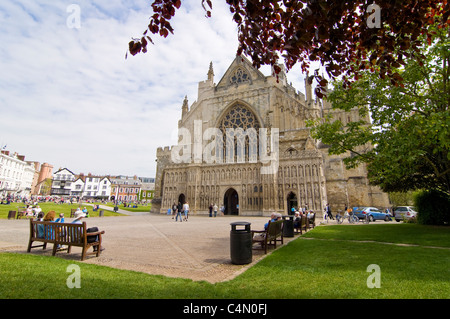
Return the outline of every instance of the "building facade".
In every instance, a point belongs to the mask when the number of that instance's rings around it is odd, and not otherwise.
[[[252,66],[246,58],[237,56],[218,83],[214,83],[214,71],[211,63],[206,80],[198,83],[198,99],[190,107],[187,98],[183,101],[178,127],[179,143],[171,147],[157,148],[157,170],[155,180],[155,190],[152,211],[163,213],[175,203],[188,202],[192,213],[206,214],[211,203],[223,206],[225,214],[269,216],[272,212],[290,213],[292,207],[305,207],[321,213],[328,201],[334,211],[349,206],[367,205],[385,207],[389,205],[387,195],[368,184],[367,173],[363,166],[354,170],[346,170],[341,157],[328,155],[326,146],[311,138],[310,131],[306,126],[306,120],[319,118],[331,111],[331,105],[313,98],[311,86],[305,81],[306,95],[297,91],[287,81],[286,74],[282,71],[277,76],[266,76]]]
[[[141,183],[140,179],[136,176],[131,177],[127,176],[117,176],[112,178],[111,179],[111,194],[110,199],[114,201],[125,202],[134,202],[140,200],[138,199],[141,189]]]
[[[87,200],[116,200],[126,202],[135,202],[141,200],[150,201],[153,197],[154,182],[148,182],[148,178],[140,178],[136,176],[98,176],[90,173],[86,175],[82,173],[77,175],[67,168],[61,168],[53,174],[53,179],[51,183],[51,195],[67,198],[73,198]],[[140,192],[144,184],[144,192]],[[143,179],[147,182],[142,182]]]
[[[79,180],[77,183],[73,183],[77,180],[75,174],[67,168],[61,168],[53,174],[52,188],[51,191],[51,195],[55,195],[61,197],[68,197],[75,196],[72,191],[73,190],[78,193],[82,190],[77,189],[75,185],[80,185]]]
[[[28,198],[32,195],[32,191],[37,182],[38,178],[34,178],[39,175],[39,168],[35,166],[37,162],[25,161],[25,156],[15,153],[11,153],[7,150],[1,150],[0,155],[0,199],[8,195],[14,197],[19,196],[22,198]]]

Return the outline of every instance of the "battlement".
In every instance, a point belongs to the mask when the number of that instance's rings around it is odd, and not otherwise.
[[[157,150],[157,155],[158,159],[159,157],[170,156],[171,154],[171,149],[173,146],[172,147],[168,146],[163,147],[158,147]]]

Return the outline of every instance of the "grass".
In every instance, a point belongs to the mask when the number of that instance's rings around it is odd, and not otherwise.
[[[369,241],[419,245],[424,246],[433,246],[450,248],[450,227],[421,225],[406,223],[399,224],[385,223],[383,222],[378,224],[374,223],[369,225],[335,225],[317,228],[316,231],[306,233],[303,237],[310,238],[333,239],[340,240]]]
[[[52,202],[47,202],[45,203],[39,203],[40,207],[44,213],[44,214],[52,210],[56,212],[56,216],[58,217],[60,213],[64,213],[65,218],[70,218],[71,209],[75,209],[79,207],[84,208],[85,206],[88,211],[90,217],[96,217],[99,215],[99,211],[94,212],[92,206],[88,205],[80,204],[82,205],[76,204],[56,204]],[[12,203],[8,205],[0,205],[0,219],[7,219],[9,210],[13,210],[17,212],[19,209],[23,210],[25,206],[23,203]],[[122,216],[121,214],[112,212],[113,211],[104,210],[104,216]]]
[[[337,299],[348,298],[365,299],[369,298],[386,299],[450,299],[450,272],[449,227],[429,227],[404,223],[391,225],[342,225],[318,227],[279,249],[231,281],[213,284],[204,281],[196,282],[186,279],[165,277],[71,261],[56,257],[6,253],[0,254],[0,299],[16,298],[109,298],[132,299],[146,298],[169,299],[233,299],[318,298]],[[81,267],[81,289],[69,289],[66,284],[69,274],[66,270],[72,263]],[[371,274],[366,267],[376,263],[380,268],[381,288],[367,288],[367,279]],[[380,242],[414,244],[419,246],[389,245]],[[432,248],[424,246],[443,247]]]

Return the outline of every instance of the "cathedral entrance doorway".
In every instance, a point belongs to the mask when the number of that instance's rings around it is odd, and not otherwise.
[[[287,202],[288,214],[290,215],[294,215],[294,211],[292,211],[292,208],[297,208],[298,204],[297,198],[295,194],[296,193],[290,192],[287,198]]]
[[[184,204],[186,202],[185,197],[185,195],[184,194],[180,194],[178,198],[178,202],[181,202],[179,203]]]
[[[239,198],[238,194],[236,190],[232,188],[230,188],[225,192],[224,199],[224,215],[239,215]]]

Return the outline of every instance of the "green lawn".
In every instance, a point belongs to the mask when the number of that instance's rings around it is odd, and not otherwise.
[[[357,241],[368,241],[383,242],[405,244],[415,244],[423,246],[434,246],[450,248],[450,227],[419,225],[411,223],[403,223],[399,224],[395,223],[376,222],[369,225],[337,225],[322,227],[313,232],[306,233],[303,237],[311,238],[315,238]]]
[[[75,209],[81,207],[82,210],[85,206],[88,211],[90,217],[96,217],[100,214],[98,211],[94,212],[92,206],[83,204],[79,205],[80,204],[56,204],[52,202],[48,202],[44,203],[38,203],[44,213],[46,213],[52,210],[56,212],[56,216],[58,217],[60,213],[64,213],[65,218],[70,218],[71,209],[73,208]],[[0,205],[0,219],[7,219],[9,210],[13,210],[17,212],[20,207],[21,210],[25,209],[25,205],[22,203],[12,203],[8,205]],[[122,216],[121,214],[115,213],[110,211],[104,210],[104,216]]]
[[[431,227],[402,223],[385,225],[343,225],[318,227],[276,251],[231,281],[213,284],[183,279],[177,279],[71,261],[56,257],[37,256],[32,254],[20,254],[6,253],[0,254],[0,298],[124,298],[193,299],[218,298],[223,299],[260,298],[265,299],[284,298],[326,298],[333,299],[350,298],[363,299],[370,298],[385,299],[450,299],[450,227]],[[66,269],[72,264],[79,265],[81,270],[81,288],[69,289],[65,283],[70,273]],[[380,269],[380,288],[368,288],[367,281],[372,272],[367,271],[368,265],[377,264]],[[397,246],[386,242],[402,244]],[[404,244],[412,244],[420,246],[408,246]]]

